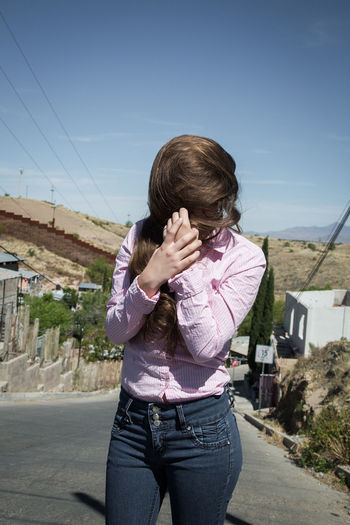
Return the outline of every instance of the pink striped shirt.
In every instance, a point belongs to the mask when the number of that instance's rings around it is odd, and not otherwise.
[[[230,379],[224,363],[229,351],[230,341],[254,302],[265,267],[265,259],[262,250],[244,237],[230,229],[226,229],[206,247],[202,247],[201,257],[194,265],[168,281],[171,290],[175,292],[178,324],[184,342],[176,347],[174,358],[168,354],[162,341],[145,343],[142,335],[137,335],[145,320],[145,316],[153,310],[159,297],[159,292],[150,299],[139,287],[136,279],[130,284],[128,265],[135,241],[142,227],[141,220],[130,229],[117,256],[110,299],[107,305],[106,330],[109,338],[116,344],[127,343],[125,347],[122,377],[122,385],[132,396],[151,402],[163,402],[165,397],[168,402],[182,402],[222,393],[225,385]]]

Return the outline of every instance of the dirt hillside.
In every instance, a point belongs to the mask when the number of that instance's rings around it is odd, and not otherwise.
[[[80,238],[98,247],[114,253],[118,250],[128,230],[126,226],[107,221],[74,211],[72,211],[62,206],[58,206],[53,210],[52,204],[48,202],[22,198],[14,198],[0,196],[0,209],[18,214],[38,221],[47,225],[53,218],[53,212],[55,217],[55,227],[63,230],[67,233],[74,233],[78,234]]]
[[[269,239],[269,250],[270,264],[275,268],[275,294],[284,294],[286,290],[297,290],[302,286],[325,246],[321,243],[304,241],[288,241],[280,239]],[[128,230],[126,226],[107,221],[67,209],[62,206],[57,206],[55,210],[55,226],[64,230],[68,233],[77,233],[81,239],[113,253],[117,252]],[[310,284],[322,287],[328,284],[333,288],[348,288],[350,280],[350,244],[337,244],[334,250],[329,252],[318,273]],[[47,224],[53,217],[53,209],[51,203],[31,199],[2,197],[0,199],[0,209],[23,215]],[[28,257],[29,244],[17,241],[15,251],[23,257]],[[262,246],[263,238],[258,236],[246,236],[258,245]],[[70,265],[68,261],[64,266],[62,260],[56,264],[60,268],[68,269]],[[41,264],[44,272],[47,257],[41,257],[41,262],[37,261],[37,264]],[[56,273],[56,280],[62,279],[62,275]],[[54,271],[54,264],[51,265],[50,274]],[[38,253],[38,247],[32,248]],[[11,249],[9,244],[6,249]]]
[[[329,343],[323,348],[313,348],[311,356],[306,359],[300,357],[295,366],[283,379],[281,385],[282,398],[277,407],[275,414],[277,418],[284,427],[286,431],[295,434],[301,429],[305,429],[309,416],[317,415],[326,405],[332,405],[339,409],[344,406],[350,406],[350,342],[344,340]]]

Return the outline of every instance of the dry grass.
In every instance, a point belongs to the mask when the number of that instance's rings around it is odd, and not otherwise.
[[[67,286],[77,288],[80,282],[85,282],[85,269],[84,267],[65,258],[59,256],[47,250],[43,247],[39,247],[31,243],[16,239],[7,235],[1,235],[0,244],[4,245],[8,251],[15,253],[22,258],[39,273],[43,274],[56,284],[60,284],[62,287]],[[47,280],[43,280],[43,290],[51,290],[55,288],[54,284]],[[21,265],[21,267],[30,271],[28,267]]]
[[[295,241],[276,239],[269,239],[269,262],[274,267],[275,275],[275,294],[283,294],[287,290],[299,290],[304,283],[308,275],[312,269],[324,248],[324,243],[302,241]],[[342,289],[347,288],[350,280],[350,244],[338,244],[333,251],[329,251],[319,271],[314,278],[311,285],[323,287],[328,284],[333,288],[338,288]],[[260,246],[262,245],[263,237],[251,236],[250,239]],[[315,246],[315,250],[308,248],[310,244]]]
[[[77,233],[81,239],[86,241],[98,247],[114,253],[118,250],[128,230],[124,225],[114,223],[64,208],[63,206],[57,206],[55,212],[55,226],[63,230],[68,233]],[[8,211],[37,220],[42,223],[47,224],[53,219],[53,212],[52,205],[47,202],[30,199],[19,198],[13,199],[6,197],[0,196],[0,209]]]
[[[285,290],[296,290],[300,289],[319,256],[324,246],[322,243],[303,241],[295,241],[276,239],[269,239],[269,251],[270,263],[275,269],[275,294],[284,297]],[[126,226],[107,221],[67,209],[62,206],[57,206],[55,213],[55,223],[57,227],[62,229],[69,233],[77,233],[80,238],[98,247],[114,253],[118,250],[128,230]],[[336,245],[336,249],[329,253],[311,284],[317,286],[323,287],[328,284],[333,288],[347,288],[350,278],[350,244]],[[43,223],[47,223],[52,220],[53,211],[50,203],[31,199],[18,198],[16,199],[0,196],[0,208],[9,211],[38,220]],[[258,245],[262,245],[263,238],[258,236],[248,236],[248,238]],[[310,249],[309,244],[316,246],[314,250]],[[27,216],[24,210],[28,212]]]

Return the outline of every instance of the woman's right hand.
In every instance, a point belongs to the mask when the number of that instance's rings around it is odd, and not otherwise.
[[[198,230],[193,228],[179,238],[176,237],[183,223],[183,217],[178,217],[166,231],[162,245],[156,249],[144,270],[138,277],[138,286],[150,297],[156,294],[162,284],[164,284],[170,278],[190,267],[198,258],[200,254],[199,249],[202,243],[198,238]]]

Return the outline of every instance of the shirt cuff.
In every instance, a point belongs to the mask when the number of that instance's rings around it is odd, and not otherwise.
[[[147,295],[138,285],[138,275],[132,283],[129,288],[130,297],[132,302],[136,308],[140,309],[144,314],[148,314],[152,312],[160,296],[160,290],[155,295],[150,298]]]
[[[200,293],[204,290],[203,268],[198,264],[194,264],[194,265],[173,277],[168,280],[168,284],[171,291],[175,292],[177,299],[185,299],[188,297],[192,297]]]

